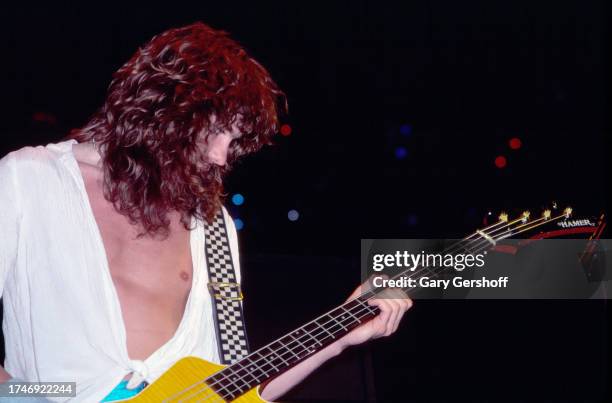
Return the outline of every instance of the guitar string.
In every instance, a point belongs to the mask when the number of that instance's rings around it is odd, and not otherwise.
[[[357,322],[361,323],[360,320],[373,313],[374,308],[373,308],[368,305],[364,306],[359,303],[348,310],[345,308],[345,312],[323,324],[323,326],[335,321],[343,329],[336,332],[323,331],[313,336],[312,334],[306,334],[305,336],[291,337],[294,339],[282,347],[287,351],[282,352],[280,355],[273,350],[269,353],[265,355],[257,352],[262,350],[272,344],[279,342],[280,339],[275,341],[253,353],[252,354],[258,353],[260,356],[257,360],[251,363],[258,367],[260,366],[257,364],[264,360],[263,366],[268,365],[275,367],[274,365],[270,363],[279,358],[284,361],[281,357],[289,352],[289,360],[292,356],[298,356],[300,360],[305,357],[299,357],[299,354],[306,352],[306,356],[312,353],[309,348],[303,345],[300,341],[308,342],[304,338],[308,337],[317,341],[316,337],[326,333],[335,334],[339,333],[344,329],[343,323],[338,320],[339,317],[348,314],[349,318],[352,315],[360,315],[364,312],[367,312],[367,314],[357,319]],[[514,231],[511,229],[505,231],[504,236],[499,237],[496,241],[503,239],[508,236],[515,235],[541,225],[548,222],[553,221],[562,217],[567,216],[567,214],[562,214],[557,217],[547,219],[543,218],[530,222],[522,218],[517,219],[511,222],[501,221],[490,226],[484,229],[491,229],[500,226],[502,229],[510,226],[517,222],[524,222],[514,229],[518,229],[526,226],[530,227],[519,231]],[[210,384],[204,384],[208,386],[195,392],[195,396],[200,393],[207,391],[216,392],[210,387],[216,385],[225,380],[230,382],[234,387],[238,386],[228,377],[236,375],[236,372],[232,370],[233,374],[221,378]],[[474,242],[482,241],[482,235],[476,232],[457,242],[446,251],[448,254],[455,246],[459,246],[463,243],[469,243],[468,241],[475,236],[481,237]],[[240,365],[243,367],[237,371],[247,370],[247,374],[244,376],[239,376],[238,379],[249,386],[251,385],[242,378],[246,376],[249,376],[257,380],[259,379],[249,371],[244,365]],[[289,335],[300,330],[304,327],[329,314],[324,314],[318,318],[299,328],[289,333]],[[366,302],[377,296],[377,294],[371,291],[366,292],[360,298],[368,294],[373,294],[367,300],[361,300]],[[485,245],[483,250],[492,244],[485,238],[483,243],[477,247],[479,248]],[[347,304],[356,300],[352,300],[330,311],[330,313],[342,308]],[[178,394],[181,395],[204,380],[197,383],[188,388],[183,391],[179,391]],[[490,236],[499,233],[501,229],[497,229],[486,235]],[[425,268],[412,274],[413,275],[417,275],[422,273],[427,270]],[[300,346],[304,348],[296,354],[295,348],[301,347]],[[356,307],[360,309],[359,312],[350,311]],[[262,368],[257,368],[266,375],[268,375]],[[294,343],[298,343],[294,348],[290,347],[289,346]],[[231,385],[226,385],[221,388],[221,390],[225,389]],[[350,318],[348,325],[355,322]],[[411,290],[419,291],[419,288],[411,288]],[[331,336],[325,336],[322,340],[329,338]],[[544,220],[541,224],[537,224],[537,222]],[[270,357],[272,357],[272,360],[266,359]],[[431,273],[436,275],[441,273]],[[278,358],[273,358],[275,354]],[[403,274],[401,272],[397,277]],[[484,232],[484,230],[480,230],[480,232]],[[188,398],[192,398],[191,394]],[[168,398],[171,399],[174,395]],[[237,389],[240,391],[241,387]],[[168,399],[163,400],[167,401]]]
[[[511,223],[519,222],[523,222],[523,223],[514,228],[506,230],[504,235],[494,240],[496,242],[502,240],[506,238],[529,230],[537,227],[546,223],[548,223],[567,216],[567,214],[559,214],[561,215],[552,218],[548,218],[542,217],[536,220],[532,221],[527,221],[521,218],[515,220]],[[478,240],[478,241],[485,245],[492,243],[485,238]],[[502,227],[510,226],[511,222],[506,225]],[[479,243],[478,247],[482,246]],[[516,230],[521,230],[517,232]],[[529,228],[522,228],[527,227]]]

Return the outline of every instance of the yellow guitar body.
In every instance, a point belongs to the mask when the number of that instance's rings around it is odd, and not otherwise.
[[[178,402],[192,403],[196,402],[209,403],[218,403],[226,401],[211,390],[202,380],[226,367],[195,357],[190,356],[181,359],[177,362],[153,383],[149,385],[136,396],[129,399],[116,400],[119,402],[142,403]],[[258,387],[256,387],[232,401],[238,403],[258,403],[265,402],[258,393]]]

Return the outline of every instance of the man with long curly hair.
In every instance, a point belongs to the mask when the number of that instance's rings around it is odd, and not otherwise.
[[[104,104],[83,127],[72,131],[64,142],[22,149],[0,159],[0,292],[4,299],[5,369],[0,368],[0,380],[52,381],[77,381],[77,401],[101,401],[121,382],[131,381],[126,390],[138,391],[155,380],[180,358],[191,355],[215,362],[219,361],[210,297],[206,292],[203,224],[211,221],[221,210],[226,219],[234,261],[238,263],[236,231],[222,204],[222,180],[235,160],[268,144],[279,128],[279,114],[286,112],[286,98],[265,69],[224,33],[199,22],[159,34],[143,46],[114,75]],[[262,390],[263,399],[276,399],[322,364],[349,346],[394,332],[404,312],[412,305],[410,299],[374,299],[371,304],[380,307],[381,314],[269,382]]]

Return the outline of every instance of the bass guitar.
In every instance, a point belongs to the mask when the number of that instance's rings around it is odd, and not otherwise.
[[[245,403],[264,402],[259,393],[259,385],[297,364],[346,334],[354,328],[375,317],[379,312],[378,308],[367,305],[369,300],[377,296],[376,290],[371,290],[358,297],[336,307],[259,349],[229,366],[222,366],[191,356],[180,359],[160,377],[134,397],[117,401],[134,403],[185,402],[204,402],[209,403],[230,402]],[[569,219],[573,211],[569,208],[557,213],[547,209],[538,219],[531,219],[527,212],[512,220],[503,213],[497,222],[473,233],[450,247],[469,251],[474,253],[486,250],[500,240],[538,229],[548,224]],[[418,271],[403,274],[412,276],[420,275]],[[428,270],[427,275],[431,278],[434,274]],[[412,290],[405,290],[410,296]]]

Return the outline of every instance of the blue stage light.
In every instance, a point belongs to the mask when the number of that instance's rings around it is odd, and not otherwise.
[[[412,133],[412,126],[409,124],[404,124],[400,126],[400,133],[405,136],[410,136]]]
[[[238,231],[244,228],[244,223],[241,219],[237,218],[235,218],[234,221],[235,226]]]
[[[408,150],[404,147],[397,147],[395,150],[395,157],[398,159],[402,159],[406,158],[408,154]]]
[[[293,209],[288,212],[288,219],[291,221],[297,221],[299,218],[299,212],[296,210]]]
[[[237,193],[232,196],[232,203],[237,206],[239,206],[243,204],[244,202],[244,197],[239,193]]]

